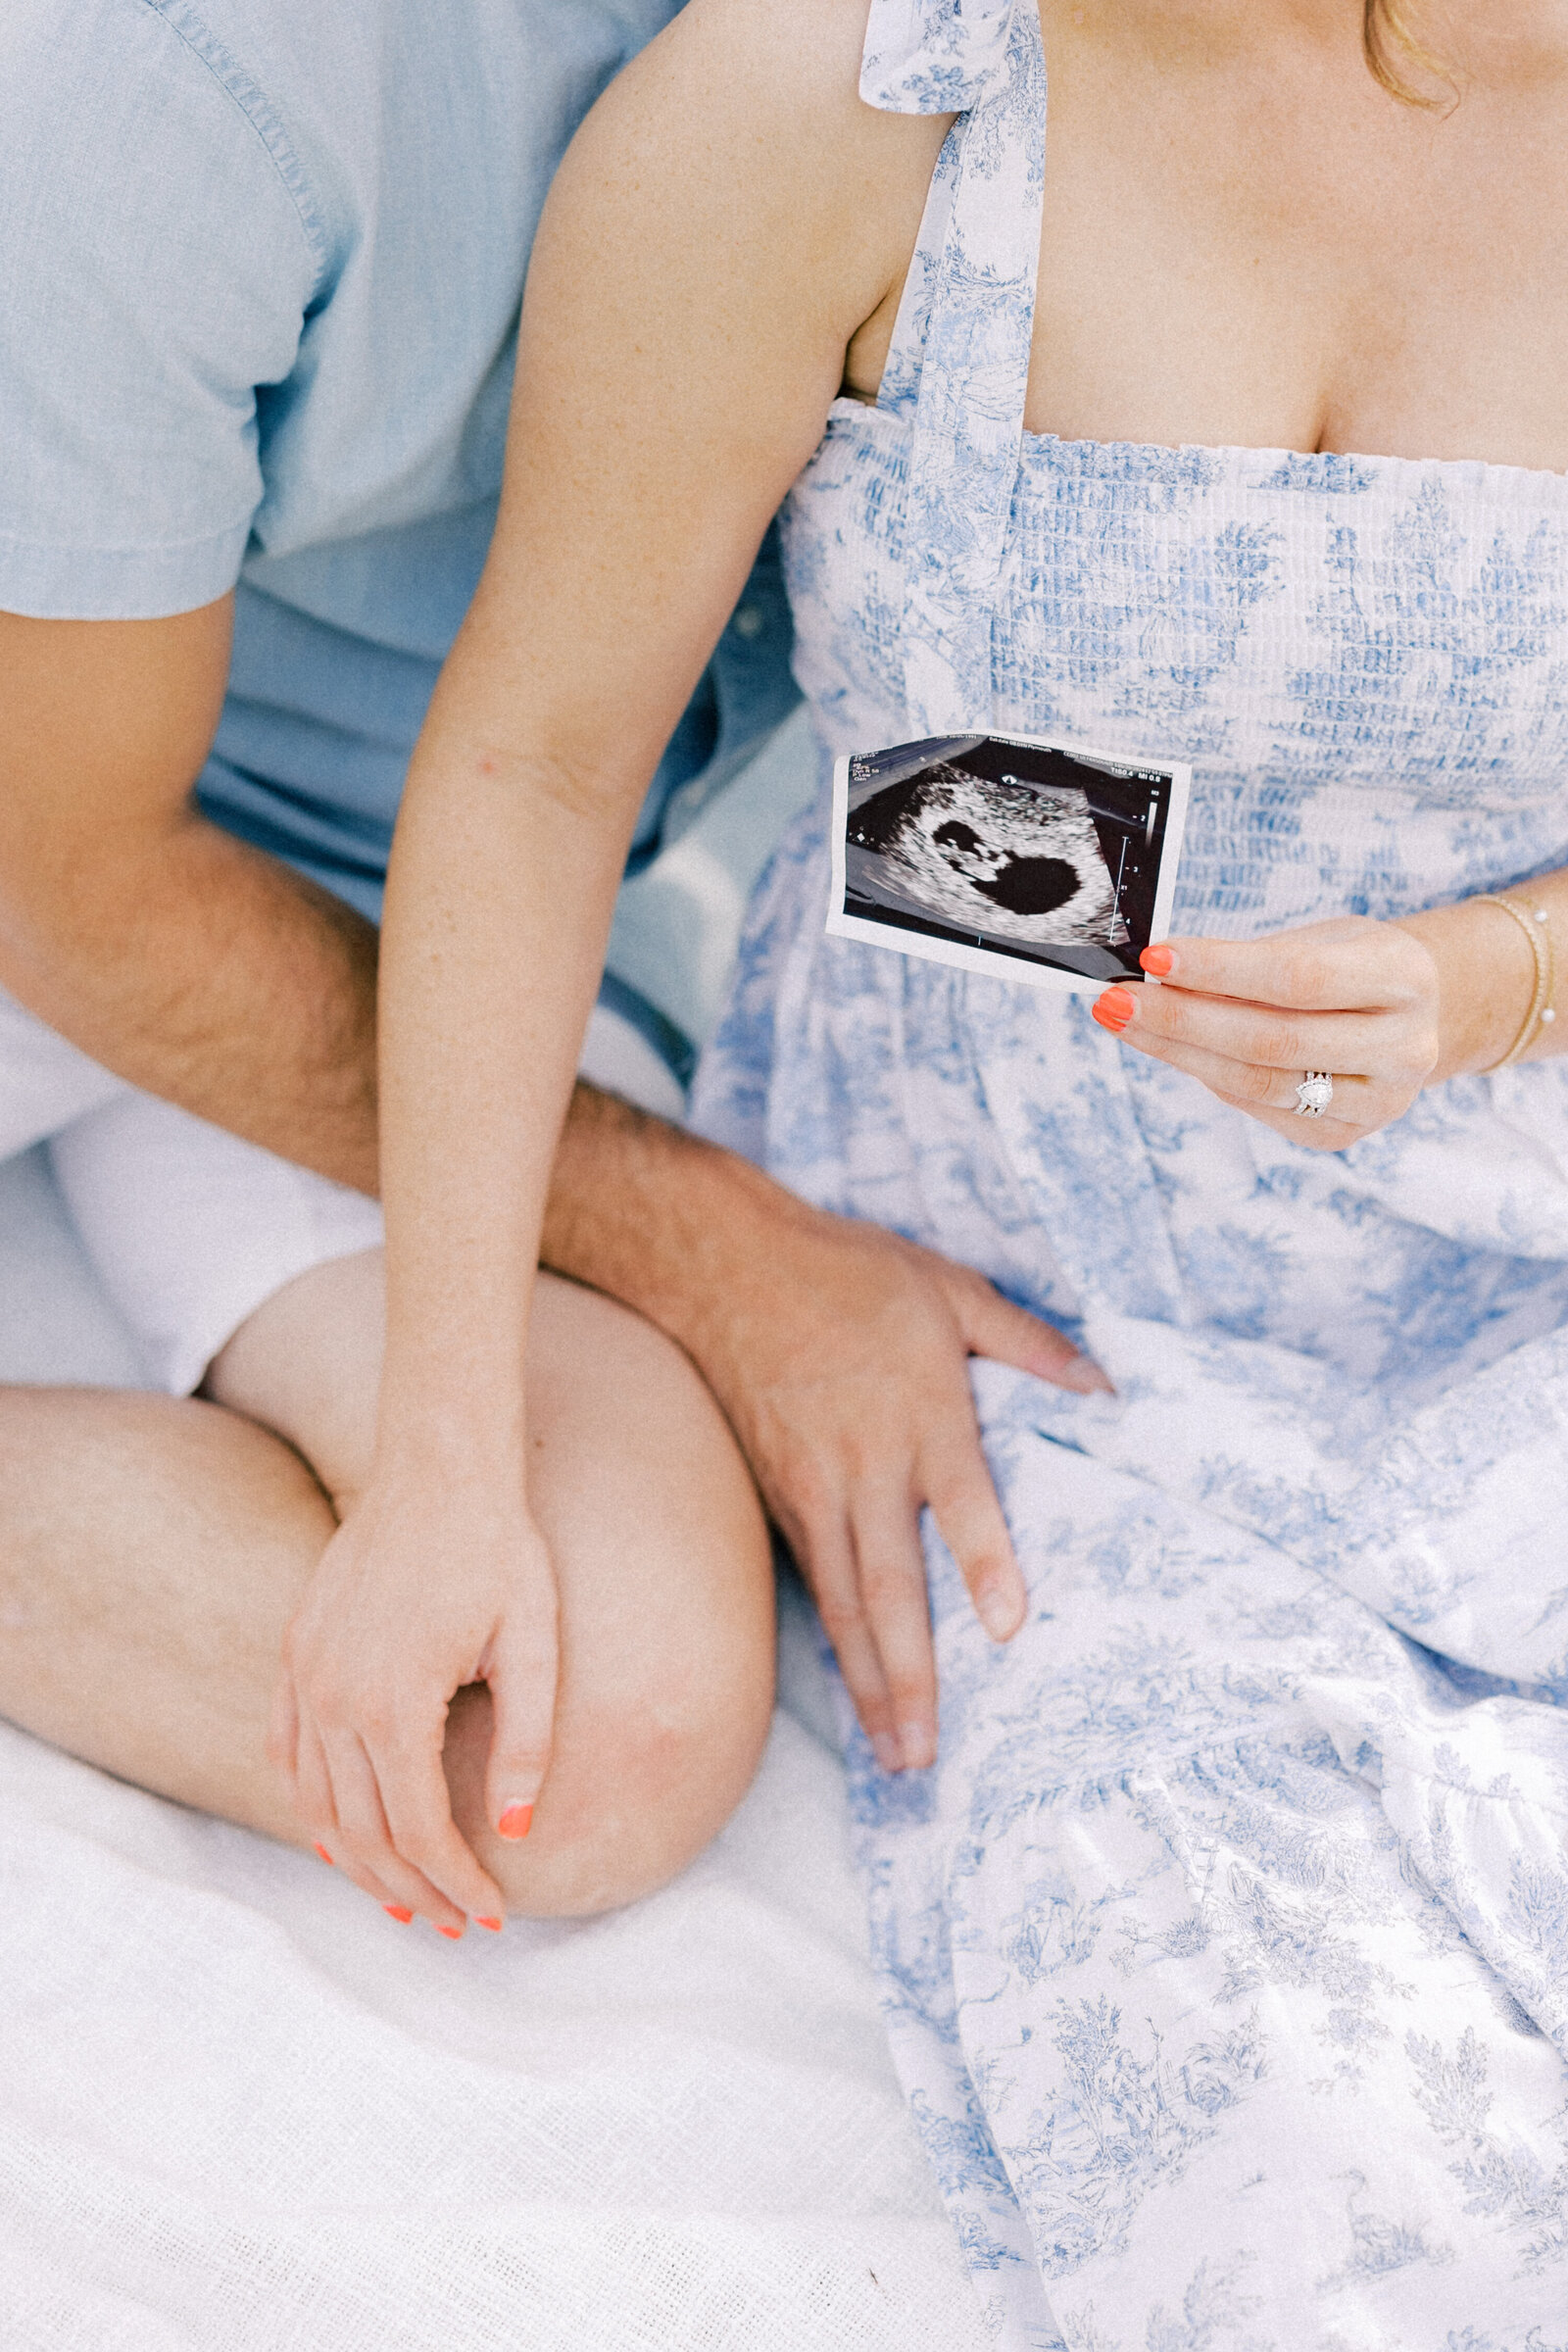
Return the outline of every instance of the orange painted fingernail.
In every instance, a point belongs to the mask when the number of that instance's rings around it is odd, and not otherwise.
[[[497,1826],[501,1836],[510,1840],[516,1841],[525,1838],[529,1833],[534,1809],[531,1804],[508,1806],[501,1814]]]
[[[458,1940],[462,1938],[464,1930],[447,1926],[440,1926],[437,1931],[442,1936],[452,1940]]]
[[[1131,1019],[1135,1008],[1134,1000],[1126,990],[1118,987],[1109,990],[1094,1004],[1091,1009],[1095,1020],[1114,1033],[1120,1033]]]
[[[411,1924],[415,1915],[410,1908],[391,1904],[382,1906],[388,1916],[401,1924]]]
[[[322,1861],[329,1866],[333,1866],[333,1856],[318,1842],[315,1844],[314,1849]]]
[[[474,1923],[479,1927],[495,1933],[501,1932],[504,1922],[499,1918],[493,1918],[477,1917]]]
[[[1141,954],[1139,961],[1144,970],[1159,977],[1167,976],[1173,969],[1175,960],[1172,951],[1164,945],[1147,947]]]

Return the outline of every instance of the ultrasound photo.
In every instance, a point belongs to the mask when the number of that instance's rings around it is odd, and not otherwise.
[[[1172,763],[1133,764],[1035,739],[991,736],[937,739],[841,759],[835,771],[834,894],[827,927],[834,935],[866,938],[914,956],[1058,987],[1098,990],[1113,979],[1144,981],[1138,954],[1167,928],[1191,771]]]

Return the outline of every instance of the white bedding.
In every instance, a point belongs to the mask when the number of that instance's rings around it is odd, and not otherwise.
[[[783,1704],[756,1789],[717,1845],[674,1887],[630,1911],[578,1927],[526,1925],[456,1947],[394,1923],[318,1863],[149,1797],[0,1725],[0,2346],[7,2352],[979,2352],[978,2308],[892,2074],[875,2007],[823,1688],[799,1605],[785,1598]],[[0,1378],[129,1381],[136,1373],[58,1215],[40,1160],[0,1166]]]

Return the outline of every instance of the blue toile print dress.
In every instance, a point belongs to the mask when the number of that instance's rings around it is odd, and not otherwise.
[[[858,1737],[849,1757],[882,1997],[898,2064],[999,2347],[1080,2352],[1559,2352],[1568,2323],[1568,1060],[1447,1083],[1391,1129],[1334,1156],[1290,1145],[1093,1024],[1085,1004],[826,937],[825,808],[784,847],[754,909],[729,1014],[701,1073],[695,1122],[823,1206],[882,1223],[983,1270],[1010,1296],[1079,1328],[1120,1395],[1085,1400],[992,1364],[974,1367],[985,1439],[1032,1590],[1029,1623],[1005,1650],[991,1646],[939,1542],[927,1547],[943,1697],[941,1759],[929,1775],[886,1780]],[[989,726],[1194,762],[1193,805],[1173,929],[1240,937],[1350,910],[1384,918],[1568,863],[1568,478],[1494,465],[1071,443],[1022,433],[1047,119],[1038,19],[1024,0],[875,0],[861,85],[872,105],[961,114],[943,151],[879,405],[839,401],[786,517],[800,675],[830,754]]]

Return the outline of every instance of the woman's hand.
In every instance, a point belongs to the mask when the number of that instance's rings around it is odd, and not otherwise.
[[[1400,1117],[1445,1062],[1440,956],[1413,926],[1348,916],[1247,942],[1182,938],[1145,951],[1142,961],[1163,986],[1108,989],[1092,1006],[1094,1017],[1131,1045],[1198,1078],[1223,1101],[1248,1112],[1293,1143],[1323,1151],[1338,1151]],[[1329,1072],[1334,1082],[1331,1107],[1316,1119],[1296,1110],[1296,1090],[1308,1070]],[[1514,929],[1505,917],[1498,917],[1498,931]]]
[[[269,1746],[317,1847],[400,1919],[418,1911],[449,1937],[461,1936],[468,1917],[493,1929],[503,1922],[505,1898],[454,1824],[442,1757],[449,1704],[461,1686],[485,1681],[494,1706],[494,1730],[486,1785],[487,1818],[505,1838],[525,1836],[549,1757],[558,1672],[558,1593],[547,1547],[522,1503],[494,1504],[495,1479],[417,1477],[412,1467],[394,1480],[374,1482],[325,1550],[286,1638]]]

